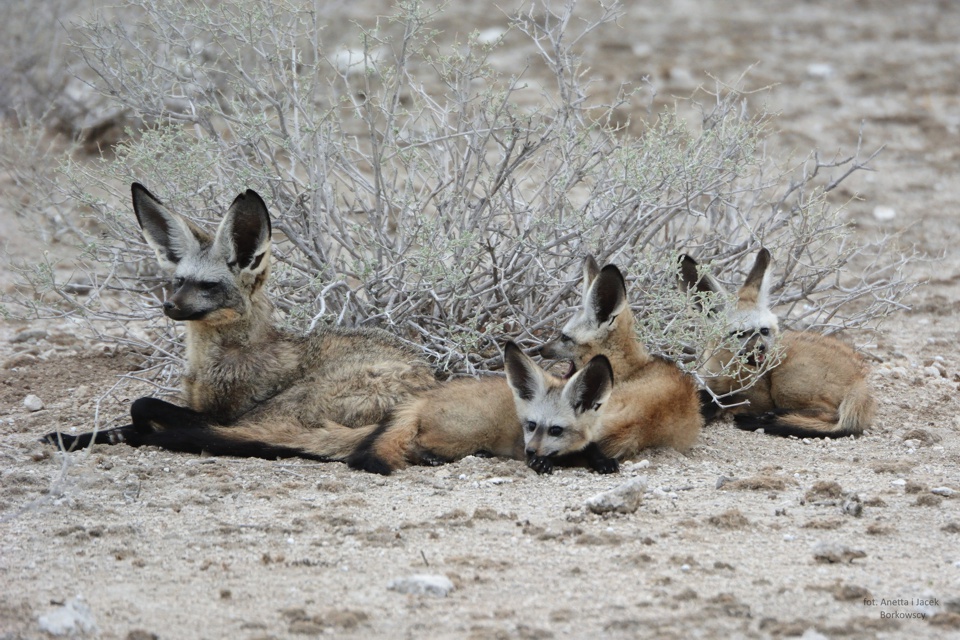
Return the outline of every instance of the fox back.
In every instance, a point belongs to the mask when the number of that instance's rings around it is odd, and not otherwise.
[[[860,434],[873,418],[874,402],[866,382],[867,368],[863,358],[850,347],[836,338],[805,332],[781,331],[777,318],[770,308],[770,253],[762,247],[742,287],[732,297],[710,274],[702,273],[696,261],[689,256],[682,256],[680,262],[680,285],[692,292],[701,306],[708,292],[714,300],[727,300],[725,315],[716,307],[710,311],[725,317],[724,339],[707,346],[701,371],[711,391],[719,397],[727,396],[730,404],[741,404],[732,408],[738,427],[748,430],[764,428],[767,433],[803,437],[840,437]]]
[[[652,356],[636,338],[633,314],[627,302],[625,280],[616,265],[606,265],[601,269],[593,258],[588,255],[583,267],[582,304],[563,327],[560,338],[541,347],[541,355],[550,359],[571,359],[578,368],[591,358],[602,355],[611,363],[615,382],[612,392],[601,413],[600,424],[593,438],[605,455],[620,459],[632,457],[646,447],[666,446],[686,451],[695,441],[703,424],[697,390],[693,380],[674,364],[664,359]]]

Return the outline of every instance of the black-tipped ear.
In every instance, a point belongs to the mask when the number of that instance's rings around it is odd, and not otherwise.
[[[526,401],[532,401],[540,392],[543,385],[542,379],[543,375],[540,369],[532,359],[524,354],[520,348],[512,341],[508,341],[504,348],[504,361],[508,384],[520,399]]]
[[[763,279],[769,266],[771,260],[771,256],[769,252],[766,248],[761,248],[756,257],[754,264],[743,285],[744,289],[755,289],[759,291],[762,285]]]
[[[139,225],[147,242],[156,253],[161,266],[172,270],[188,253],[199,251],[201,242],[209,242],[209,236],[198,227],[182,217],[170,211],[141,184],[136,182],[131,185],[132,203]]]
[[[689,255],[682,254],[679,259],[678,283],[681,291],[692,291],[694,305],[700,309],[709,313],[713,313],[724,304],[719,296],[726,295],[726,290],[711,276],[707,273],[701,272],[699,263]],[[711,299],[708,294],[719,294]]]
[[[263,261],[270,247],[272,229],[269,213],[263,200],[254,190],[248,190],[235,198],[218,230],[216,240],[218,249],[223,251],[229,265],[236,264],[239,268],[259,272],[265,265]]]
[[[679,282],[681,286],[681,290],[694,290],[698,293],[716,292],[708,278],[700,274],[698,270],[699,266],[696,260],[686,254],[682,254],[679,259]]]
[[[590,290],[589,303],[594,312],[598,325],[606,322],[613,316],[618,315],[626,304],[626,289],[624,277],[618,268],[614,265],[605,265],[596,278]]]
[[[597,355],[590,360],[586,366],[569,380],[565,388],[564,393],[577,414],[599,406],[605,402],[612,391],[614,381],[612,367],[607,357],[603,355]]]

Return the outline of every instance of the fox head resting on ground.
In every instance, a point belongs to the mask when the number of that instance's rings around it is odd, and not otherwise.
[[[568,378],[559,378],[544,371],[513,342],[507,342],[504,353],[507,381],[513,393],[518,418],[523,430],[524,446],[528,464],[537,471],[548,472],[552,467],[550,460],[566,455],[584,452],[595,441],[596,431],[600,423],[601,409],[613,390],[613,371],[608,359],[602,355],[595,356],[581,369]],[[587,451],[590,464],[596,468],[595,462]],[[617,466],[612,461],[603,461],[610,465]]]
[[[728,323],[725,332],[726,339],[711,347],[705,367],[707,372],[715,375],[723,372],[735,359],[748,370],[755,371],[764,367],[773,353],[780,331],[777,316],[770,310],[770,253],[766,248],[761,248],[744,283],[735,296],[730,295],[718,281],[708,274],[700,272],[698,263],[687,254],[680,257],[680,279],[681,287],[696,294],[697,305],[703,308],[708,305],[705,294],[711,294],[708,312],[723,312]]]
[[[269,272],[271,240],[271,224],[266,205],[257,193],[249,189],[234,200],[213,237],[185,218],[170,211],[142,185],[134,182],[132,189],[134,211],[147,243],[155,250],[160,266],[172,274],[173,293],[163,304],[164,313],[173,320],[197,321],[211,326],[229,324],[249,315]]]

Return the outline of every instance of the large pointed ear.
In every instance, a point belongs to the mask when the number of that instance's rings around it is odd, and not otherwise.
[[[757,255],[754,264],[738,294],[738,301],[741,306],[753,306],[764,309],[769,308],[769,293],[771,282],[769,267],[771,260],[770,252],[766,248],[761,248]]]
[[[597,355],[589,361],[587,365],[573,376],[565,385],[562,396],[578,414],[593,409],[598,409],[609,397],[613,388],[613,372],[612,367],[607,357],[603,355]]]
[[[507,341],[504,350],[504,359],[507,381],[516,396],[521,400],[530,402],[546,391],[546,385],[543,370],[512,341]]]
[[[681,291],[693,291],[695,305],[702,310],[707,310],[706,300],[710,293],[725,297],[727,293],[723,286],[710,275],[700,270],[700,266],[695,259],[686,254],[681,254],[679,260],[678,283]],[[713,305],[716,306],[718,297],[714,297]],[[708,310],[712,311],[713,307]]]
[[[271,244],[271,222],[265,203],[257,193],[248,189],[234,200],[219,227],[214,242],[215,252],[224,259],[230,267],[236,266],[243,270],[259,273],[266,269],[268,263]]]
[[[593,311],[598,325],[603,324],[620,314],[626,306],[626,289],[624,277],[615,265],[610,264],[605,266],[595,278],[585,297],[584,306]]]
[[[582,295],[585,300],[591,286],[601,271],[600,267],[593,255],[586,255],[582,267]]]
[[[158,261],[163,268],[172,271],[185,256],[199,252],[202,244],[209,242],[209,235],[197,226],[181,216],[170,211],[140,183],[133,183],[131,187],[133,206],[139,225],[147,242],[156,253]]]

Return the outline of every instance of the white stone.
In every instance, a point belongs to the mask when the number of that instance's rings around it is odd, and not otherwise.
[[[388,589],[401,593],[415,595],[432,595],[442,597],[446,597],[454,588],[452,581],[444,575],[420,574],[394,580],[389,583]]]
[[[42,400],[36,395],[31,394],[26,396],[23,402],[24,407],[28,410],[32,412],[40,411],[44,408],[44,404]]]
[[[506,34],[506,29],[499,27],[492,27],[480,31],[477,35],[477,41],[482,44],[493,44],[500,40]]]
[[[79,596],[69,600],[62,606],[39,616],[38,623],[41,631],[56,636],[75,636],[79,634],[95,633],[97,629],[91,610]]]
[[[896,210],[890,206],[880,206],[874,207],[873,216],[877,221],[884,222],[892,221],[896,216]]]
[[[834,70],[833,66],[827,63],[812,63],[807,66],[807,75],[814,78],[825,79],[834,75]]]
[[[647,484],[646,477],[638,476],[629,480],[615,488],[595,495],[585,501],[585,505],[591,512],[599,514],[610,512],[625,513],[632,513],[636,511],[642,500]]]

